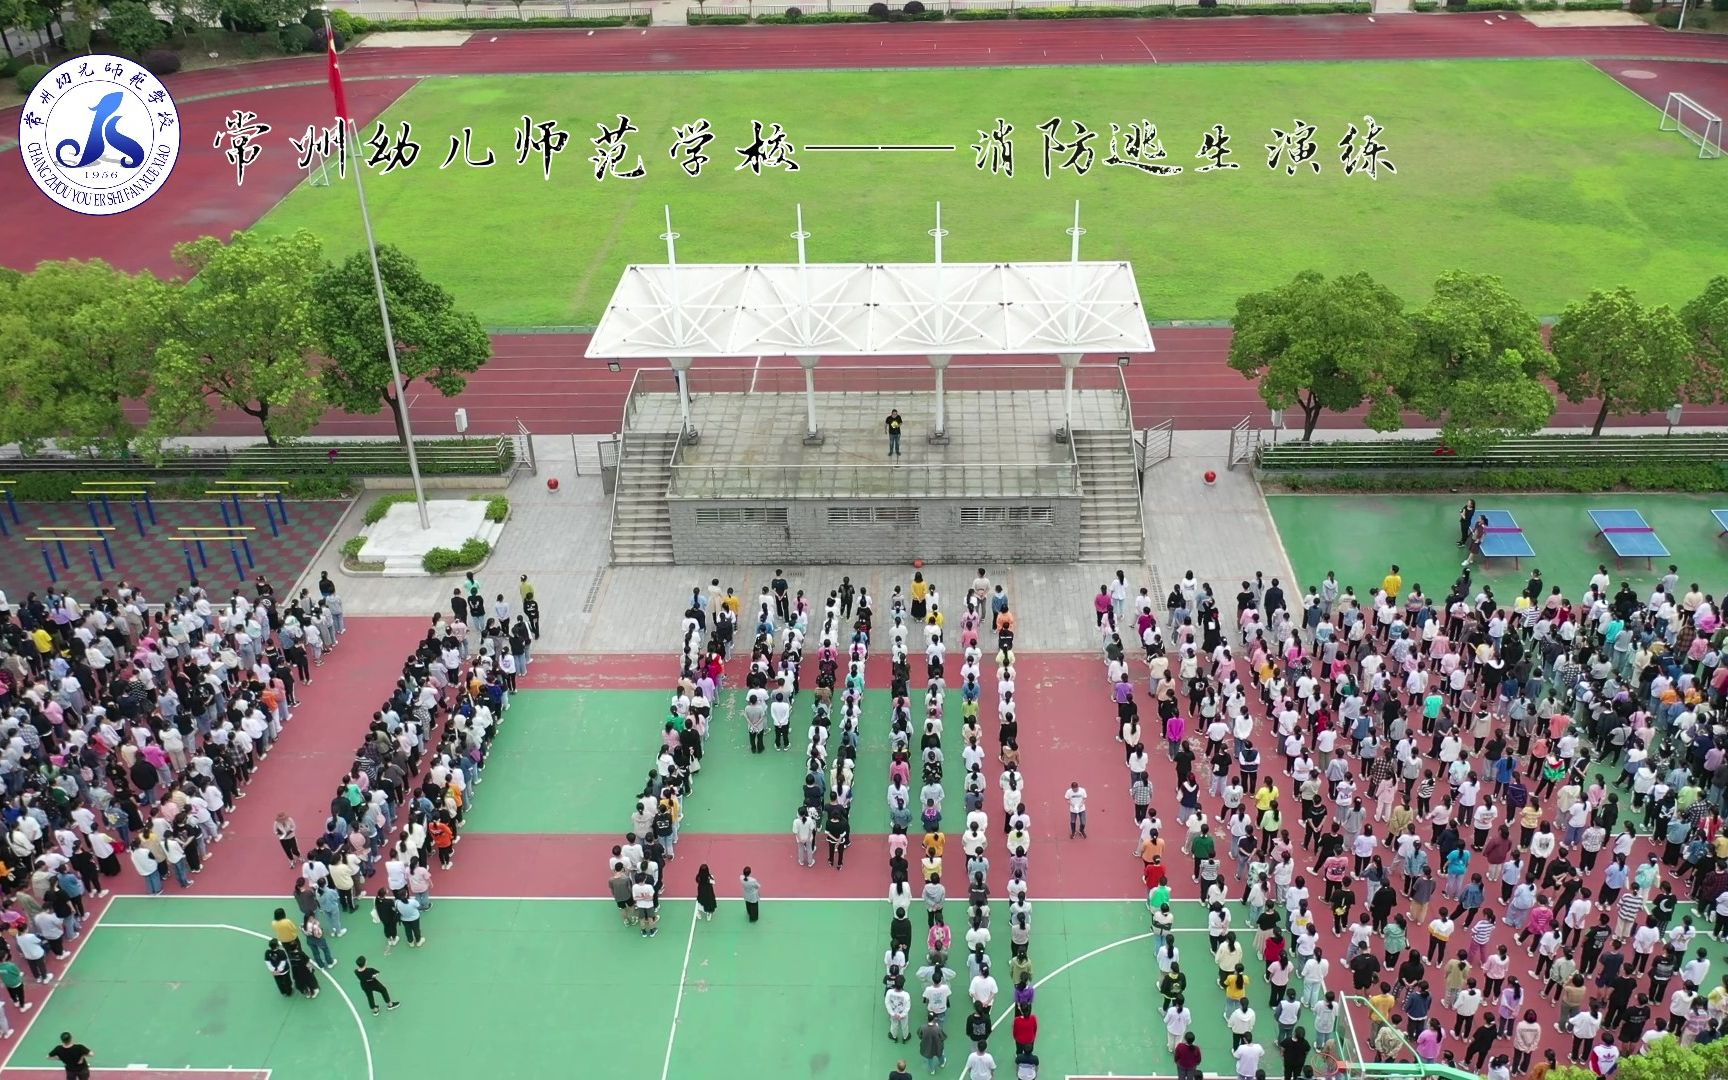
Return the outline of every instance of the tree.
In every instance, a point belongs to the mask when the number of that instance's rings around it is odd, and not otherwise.
[[[227,245],[211,236],[176,246],[174,256],[192,278],[171,307],[167,337],[157,353],[151,398],[152,429],[164,435],[201,431],[210,421],[214,401],[257,418],[270,445],[308,433],[326,409],[311,357],[316,341],[310,313],[314,283],[326,267],[318,238],[303,230],[288,236],[264,238],[239,231]]]
[[[1624,1080],[1704,1080],[1708,1073],[1704,1052],[1708,1047],[1682,1047],[1677,1035],[1653,1041],[1641,1053],[1624,1055],[1621,1066]],[[1712,1057],[1720,1061],[1719,1054]]]
[[[165,29],[147,5],[133,0],[116,0],[109,5],[104,27],[121,51],[138,57],[164,39]]]
[[[1547,356],[1537,319],[1505,290],[1498,277],[1450,270],[1437,280],[1431,301],[1409,317],[1415,342],[1403,394],[1415,411],[1440,423],[1442,441],[1463,454],[1479,450],[1508,435],[1535,433],[1545,426],[1555,407],[1554,395],[1540,379]]]
[[[62,19],[62,30],[65,47],[70,51],[89,53],[93,28],[101,10],[100,0],[71,0],[70,6],[72,16],[70,20]]]
[[[50,437],[65,446],[123,452],[139,432],[123,411],[126,402],[142,399],[149,385],[153,358],[165,324],[171,288],[149,274],[127,275],[100,261],[43,263],[0,295],[16,337],[8,339],[9,351],[0,380],[0,440],[35,445]]]
[[[25,28],[27,15],[25,0],[0,0],[0,45],[4,46],[8,58],[15,56],[9,36],[12,30]]]
[[[1692,339],[1693,353],[1693,374],[1689,381],[1690,399],[1701,403],[1728,398],[1728,276],[1717,276],[1707,283],[1702,293],[1681,310],[1681,319]]]
[[[329,361],[321,374],[327,401],[348,413],[371,414],[382,403],[390,409],[400,437],[405,440],[401,402],[394,391],[371,267],[366,253],[360,252],[321,274],[314,287],[313,323],[321,350]],[[426,279],[408,256],[389,244],[377,249],[404,387],[421,378],[447,397],[460,393],[466,384],[465,376],[483,366],[490,357],[490,341],[476,316],[457,309],[448,291]]]
[[[1381,432],[1398,429],[1404,404],[1398,390],[1409,363],[1412,335],[1398,296],[1363,273],[1327,279],[1315,271],[1305,271],[1283,287],[1242,297],[1238,302],[1229,365],[1249,379],[1259,378],[1261,397],[1271,409],[1300,408],[1303,414],[1303,441],[1310,440],[1323,411],[1345,411],[1369,402],[1368,426]]]
[[[1598,290],[1567,307],[1552,330],[1551,340],[1556,363],[1554,377],[1557,386],[1570,402],[1601,401],[1591,435],[1599,435],[1609,415],[1639,415],[1664,410],[1687,394],[1691,365],[1692,343],[1679,317],[1668,306],[1642,307],[1630,289],[1623,286],[1608,291]]]

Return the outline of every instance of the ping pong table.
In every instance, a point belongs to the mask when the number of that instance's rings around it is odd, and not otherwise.
[[[1718,538],[1728,534],[1728,509],[1716,509],[1711,512],[1718,525],[1720,530]]]
[[[1481,552],[1484,563],[1492,558],[1511,558],[1516,568],[1520,567],[1521,557],[1535,557],[1534,549],[1511,513],[1504,510],[1480,510],[1477,516],[1479,522],[1485,522],[1486,527],[1481,544]]]
[[[1653,568],[1653,559],[1670,557],[1670,553],[1638,510],[1629,509],[1589,510],[1589,515],[1598,532],[1613,550],[1618,565],[1626,559],[1645,558],[1648,568]]]

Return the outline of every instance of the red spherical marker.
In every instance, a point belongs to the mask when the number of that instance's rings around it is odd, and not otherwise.
[[[1209,470],[1204,473],[1204,482],[1209,485],[1215,484],[1216,480],[1216,475],[1215,471]]]
[[[555,492],[559,489],[559,480],[555,477],[550,477],[547,481],[547,486],[548,490]]]
[[[913,566],[916,568],[921,569],[924,564],[922,559],[915,559],[913,562]]]

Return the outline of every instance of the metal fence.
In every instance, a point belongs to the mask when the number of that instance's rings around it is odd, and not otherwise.
[[[1142,472],[1171,458],[1173,454],[1174,420],[1169,419],[1136,433],[1135,444],[1137,467]]]
[[[966,10],[995,10],[1012,11],[1024,9],[1103,7],[1160,5],[1171,7],[1194,6],[1193,0],[1155,0],[1151,3],[1135,3],[1128,0],[924,0],[928,10],[951,12]],[[701,15],[754,16],[783,14],[788,7],[797,7],[805,13],[825,12],[867,14],[872,4],[858,0],[748,0],[742,3],[706,3]],[[1220,6],[1231,7],[1252,3],[1300,4],[1305,0],[1242,0],[1238,3],[1221,0]],[[904,0],[887,3],[892,11],[904,7]]]
[[[1230,430],[1226,464],[1228,469],[1233,470],[1241,465],[1253,463],[1260,441],[1260,432],[1253,428],[1251,417],[1245,417]]]
[[[1651,436],[1550,437],[1505,439],[1481,451],[1466,455],[1450,452],[1435,439],[1388,440],[1318,443],[1293,442],[1261,449],[1258,464],[1263,469],[1362,468],[1438,469],[1498,465],[1626,465],[1684,461],[1728,461],[1728,436],[1697,435]]]
[[[158,463],[138,457],[103,457],[66,453],[22,454],[15,450],[0,454],[0,473],[88,472],[92,473],[194,475],[228,473],[262,475],[340,470],[357,475],[406,475],[409,470],[406,450],[398,441],[308,445],[263,446],[170,453]],[[519,450],[515,436],[489,436],[457,441],[415,442],[420,469],[426,474],[505,474],[513,468]]]
[[[411,6],[399,4],[372,6],[363,3],[344,7],[347,12],[375,23],[412,23],[424,20],[510,20],[531,24],[537,20],[581,18],[630,17],[652,13],[652,5],[645,3],[591,3],[580,0],[525,0],[520,6],[507,3],[477,3],[466,5],[444,2],[415,3]],[[489,28],[475,27],[475,33]]]
[[[971,464],[925,463],[898,465],[699,465],[673,464],[670,496],[676,498],[804,498],[1059,497],[1080,495],[1076,466],[1071,462]]]
[[[1063,369],[1055,364],[951,364],[945,371],[944,392],[1059,391],[1063,386]],[[692,367],[686,375],[689,394],[804,393],[805,385],[801,367],[752,365]],[[927,365],[834,366],[816,368],[815,381],[817,392],[926,393],[935,390],[934,371]],[[623,419],[624,430],[634,428],[643,399],[648,395],[678,394],[678,376],[668,368],[636,369],[626,398]],[[1116,395],[1124,426],[1132,426],[1124,373],[1118,364],[1083,364],[1074,370],[1074,389],[1081,391],[1103,391]]]

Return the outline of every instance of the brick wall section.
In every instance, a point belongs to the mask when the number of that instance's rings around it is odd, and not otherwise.
[[[819,564],[883,563],[921,559],[931,562],[1074,562],[1079,552],[1079,497],[1034,499],[804,500],[668,500],[676,562],[680,564],[794,563]],[[1008,524],[983,519],[1032,507],[1031,520]],[[758,520],[728,524],[723,518],[741,511]],[[918,523],[892,521],[894,513],[904,514],[916,508]],[[861,523],[831,524],[831,509]],[[785,512],[784,525],[778,522],[780,510]]]

